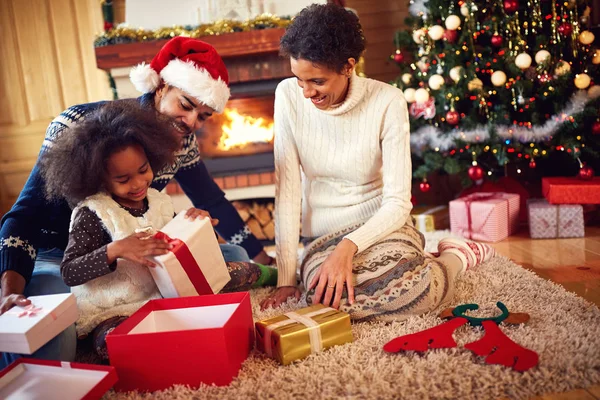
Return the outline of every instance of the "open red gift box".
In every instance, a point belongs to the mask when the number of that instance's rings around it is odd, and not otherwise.
[[[117,380],[117,375],[114,367],[56,361],[21,358],[11,364],[0,372],[0,399],[78,400],[82,399],[89,400],[100,399],[114,384]]]
[[[229,384],[238,373],[242,363],[247,357],[254,343],[254,327],[249,293],[245,292],[236,293],[151,300],[109,334],[106,339],[110,362],[116,369],[120,381],[115,386],[116,391],[154,391],[168,388],[175,384],[188,385],[195,389],[202,383],[222,386]]]

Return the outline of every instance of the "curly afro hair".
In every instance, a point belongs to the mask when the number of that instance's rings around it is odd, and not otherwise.
[[[310,61],[316,64],[325,66],[330,70],[341,73],[349,58],[354,58],[357,62],[365,47],[365,40],[362,28],[358,18],[354,13],[332,3],[321,5],[314,4],[305,8],[294,18],[292,23],[287,29],[280,42],[280,51],[281,55]]]
[[[174,132],[170,120],[156,113],[153,108],[142,107],[136,99],[112,101],[103,105],[63,133],[51,148],[42,155],[40,165],[45,184],[46,197],[51,201],[64,199],[73,205],[102,190],[106,169],[106,162],[111,155],[131,145],[139,145],[144,149],[152,169],[155,173],[173,161],[175,153],[180,146],[180,139]]]

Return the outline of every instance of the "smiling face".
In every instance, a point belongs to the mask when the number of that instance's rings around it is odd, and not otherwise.
[[[355,60],[351,57],[340,73],[301,58],[297,59],[290,57],[291,68],[293,73],[297,79],[298,85],[302,88],[304,97],[309,98],[318,109],[325,110],[335,105],[342,103],[347,95],[349,84],[349,79],[355,64]]]
[[[143,201],[146,197],[148,189],[153,179],[153,173],[143,148],[139,145],[131,145],[111,154],[106,162],[106,173],[104,185],[108,191],[118,203],[124,206],[132,208],[142,208]]]
[[[208,118],[214,113],[214,109],[202,103],[191,95],[176,87],[168,85],[164,85],[156,91],[155,98],[155,107],[158,112],[173,119],[176,130],[183,137],[200,129]]]

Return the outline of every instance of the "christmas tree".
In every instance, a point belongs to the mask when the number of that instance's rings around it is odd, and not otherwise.
[[[590,27],[591,1],[573,0],[522,0],[462,1],[446,0],[410,0],[411,17],[407,21],[412,30],[398,32],[395,37],[396,51],[392,57],[402,70],[393,84],[401,88],[409,105],[414,171],[414,177],[422,180],[421,191],[430,189],[425,179],[431,172],[442,170],[450,174],[462,174],[465,185],[504,174],[507,165],[516,165],[520,168],[534,168],[546,158],[557,152],[564,152],[568,157],[564,163],[577,167],[582,178],[593,176],[593,170],[584,164],[598,160],[600,149],[600,50]]]

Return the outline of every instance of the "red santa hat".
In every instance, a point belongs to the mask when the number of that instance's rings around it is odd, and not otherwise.
[[[230,96],[228,73],[223,61],[212,45],[199,40],[180,36],[174,38],[167,42],[153,59],[150,64],[142,63],[133,68],[130,73],[130,79],[137,90],[143,93],[153,92],[159,87],[161,80],[186,92],[219,113],[223,111]]]

